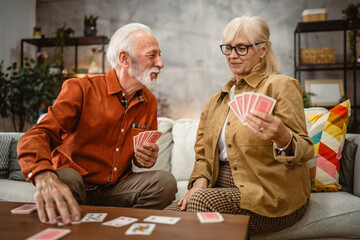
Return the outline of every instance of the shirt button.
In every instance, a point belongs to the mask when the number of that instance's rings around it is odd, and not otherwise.
[[[230,122],[228,122],[227,124],[229,127],[230,123]]]
[[[228,144],[228,147],[231,148],[231,144]]]
[[[31,171],[28,175],[29,179],[32,175],[32,172]]]
[[[233,169],[234,171],[238,171],[236,170],[239,168],[235,167]]]
[[[114,171],[117,171],[117,169],[118,168],[114,167]]]
[[[124,129],[122,127],[121,132],[124,132]]]
[[[119,148],[116,148],[116,152],[120,151],[119,150]]]

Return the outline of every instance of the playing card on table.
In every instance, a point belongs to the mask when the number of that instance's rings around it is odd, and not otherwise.
[[[11,213],[16,214],[29,214],[34,212],[38,209],[36,209],[36,205],[34,204],[26,204],[11,210]]]
[[[114,227],[118,227],[118,228],[132,223],[137,221],[139,219],[135,218],[127,217],[122,216],[117,218],[116,218],[110,221],[102,223],[102,225]]]
[[[198,212],[197,215],[201,223],[212,223],[223,222],[224,220],[221,214],[217,212]]]
[[[28,240],[56,240],[61,238],[70,233],[72,231],[69,229],[62,229],[52,228],[48,228],[34,235],[27,239]]]
[[[147,222],[161,223],[166,224],[174,224],[178,222],[181,218],[179,217],[173,217],[157,216],[150,216],[146,218],[142,221]]]
[[[105,218],[107,215],[107,213],[87,213],[81,220],[81,222],[102,222]]]
[[[154,229],[156,225],[156,224],[139,223],[135,223],[130,226],[130,228],[124,233],[127,235],[150,235]]]
[[[57,216],[58,221],[57,224],[59,226],[64,226],[65,225],[62,220],[62,217],[61,216]],[[81,224],[81,221],[71,221],[72,226],[74,224]],[[47,221],[46,224],[51,224],[50,221]]]

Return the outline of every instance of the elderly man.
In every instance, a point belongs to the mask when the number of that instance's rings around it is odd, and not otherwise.
[[[163,171],[150,171],[136,174],[131,171],[132,161],[139,167],[150,168],[155,164],[159,149],[155,143],[147,143],[134,149],[132,141],[133,137],[143,131],[157,130],[157,100],[148,88],[155,87],[157,77],[163,67],[158,43],[148,27],[134,22],[121,28],[112,36],[107,54],[107,58],[112,68],[107,74],[91,77],[87,76],[81,79],[70,79],[64,82],[62,89],[54,105],[50,107],[45,117],[35,126],[23,135],[18,144],[18,157],[21,168],[28,181],[32,181],[37,188],[34,197],[40,221],[44,223],[48,221],[52,224],[57,224],[57,212],[61,215],[64,223],[69,225],[72,221],[79,221],[81,217],[81,210],[78,204],[163,209],[175,199],[176,181],[170,173]]]

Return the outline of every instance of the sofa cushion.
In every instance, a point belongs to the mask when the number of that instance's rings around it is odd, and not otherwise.
[[[11,142],[11,137],[8,135],[1,135],[0,140],[0,178],[7,178],[8,176],[8,172],[9,158],[8,160],[9,154],[9,150]]]
[[[5,179],[0,179],[0,201],[21,202],[34,202],[34,194],[36,189],[34,185],[32,183],[28,182],[21,181],[17,181]]]
[[[170,165],[170,161],[172,146],[172,127],[174,122],[172,119],[163,117],[159,117],[158,120],[158,130],[163,133],[162,134],[162,135],[156,143],[159,147],[159,155],[156,164],[151,168],[140,168],[136,166],[133,164],[131,169],[135,172],[139,172],[155,170],[159,170],[170,171],[171,167]]]
[[[10,145],[9,158],[9,175],[8,179],[13,180],[22,181],[26,181],[26,180],[21,170],[19,163],[17,159],[17,148],[18,140],[13,138]]]
[[[353,189],[353,194],[356,196],[360,197],[360,149],[358,146],[358,150],[356,152],[354,166]],[[347,134],[346,135],[346,139],[352,142],[358,144],[356,145],[360,146],[360,139],[359,134],[349,133]]]
[[[314,158],[308,161],[312,183],[312,191],[336,191],[340,189],[339,180],[340,165],[339,161],[342,154],[342,149],[344,144],[348,121],[350,116],[350,101],[348,100],[326,112],[321,114],[315,113],[308,115],[307,117],[310,122],[308,130],[309,135],[314,143]]]
[[[358,146],[357,144],[345,139],[345,141],[342,153],[342,157],[340,160],[340,170],[339,183],[341,186],[341,191],[345,191],[350,193],[353,194],[353,189],[354,167],[354,161],[356,154],[356,153]]]
[[[194,146],[196,138],[197,129],[199,124],[199,120],[185,119],[182,119],[175,121],[172,131],[173,141],[174,145],[173,146],[171,158],[171,171],[174,176],[176,180],[188,181],[192,172],[195,160],[195,155]]]
[[[250,239],[268,240],[287,239],[331,238],[358,238],[360,235],[359,221],[360,217],[360,198],[345,192],[338,191],[340,192],[330,192],[312,193],[308,210],[302,219],[292,226],[281,231],[270,234],[257,236]]]

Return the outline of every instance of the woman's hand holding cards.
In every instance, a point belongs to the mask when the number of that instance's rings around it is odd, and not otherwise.
[[[258,111],[252,111],[247,114],[245,118],[247,122],[248,127],[259,137],[264,140],[271,140],[278,146],[285,146],[288,144],[292,137],[289,130],[285,125],[280,118],[270,114]]]
[[[34,200],[36,204],[39,218],[42,223],[46,223],[49,219],[51,225],[57,224],[57,213],[60,214],[64,224],[71,224],[71,220],[80,221],[81,217],[81,210],[77,202],[73,196],[68,186],[62,182],[54,172],[50,171],[45,171],[38,173],[35,177],[36,191],[34,196]]]

